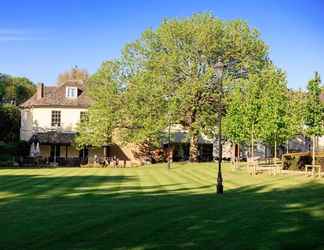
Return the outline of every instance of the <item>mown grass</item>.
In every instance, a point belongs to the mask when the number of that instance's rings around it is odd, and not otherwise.
[[[86,169],[70,168],[48,169],[0,169],[0,249],[241,249],[324,249],[324,178],[319,180],[308,177],[259,175],[254,177],[249,176],[245,171],[232,171],[229,166],[224,166],[224,185],[225,193],[222,197],[215,194],[216,168],[211,164],[175,164],[173,169],[167,170],[165,165],[127,169]]]

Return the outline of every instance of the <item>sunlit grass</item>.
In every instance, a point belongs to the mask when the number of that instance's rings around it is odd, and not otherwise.
[[[89,169],[69,168],[47,169],[0,169],[0,249],[324,249],[324,180],[301,176],[271,176],[266,173],[252,177],[243,169],[235,172],[227,163],[224,168],[224,196],[215,195],[216,179],[216,166],[213,162],[204,164],[174,164],[171,170],[167,169],[166,164],[124,169]]]

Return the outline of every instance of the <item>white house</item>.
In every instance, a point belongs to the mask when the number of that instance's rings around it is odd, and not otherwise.
[[[95,154],[99,157],[103,155],[103,149],[96,149],[90,147],[80,151],[76,149],[73,142],[76,132],[75,130],[78,123],[87,116],[87,110],[90,104],[91,100],[85,93],[85,88],[83,82],[73,81],[69,81],[61,85],[48,87],[41,83],[37,87],[37,92],[27,101],[20,105],[21,111],[21,123],[20,138],[25,141],[39,143],[40,147],[40,156],[48,162],[53,162],[68,161],[72,164],[79,161],[92,161]],[[134,162],[139,162],[133,155],[133,148],[129,146],[125,148],[112,144],[108,150],[111,156],[114,156],[121,161]]]

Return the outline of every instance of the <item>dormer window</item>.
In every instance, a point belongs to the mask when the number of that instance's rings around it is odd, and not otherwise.
[[[77,98],[78,91],[77,87],[66,87],[66,97],[69,98]]]

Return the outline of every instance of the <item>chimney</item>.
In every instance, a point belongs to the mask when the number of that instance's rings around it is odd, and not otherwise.
[[[37,99],[40,99],[44,97],[44,84],[43,83],[39,83],[37,86]]]

